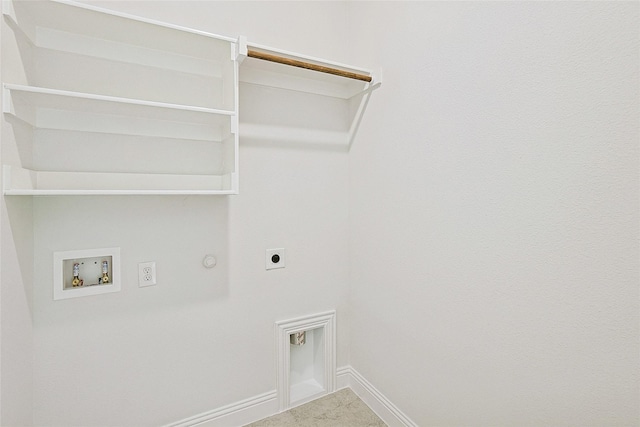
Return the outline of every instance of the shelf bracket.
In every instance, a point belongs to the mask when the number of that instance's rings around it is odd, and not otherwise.
[[[15,11],[13,4],[14,3],[9,0],[2,0],[1,6],[1,10],[2,14],[8,17],[12,20],[14,24],[18,22],[17,21]]]
[[[245,36],[239,36],[237,42],[236,61],[240,64],[245,60],[248,54],[247,39]]]
[[[361,95],[363,96],[357,111],[351,124],[348,135],[348,149],[351,150],[354,140],[367,107],[371,96],[372,92],[380,87],[382,83],[381,82],[377,82],[355,95],[349,99],[353,99],[356,96]]]
[[[11,93],[9,89],[3,84],[2,90],[3,92],[3,96],[2,109],[3,113],[9,113],[9,114],[13,113],[12,104]]]

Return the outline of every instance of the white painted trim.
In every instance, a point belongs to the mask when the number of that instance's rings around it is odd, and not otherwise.
[[[269,417],[278,413],[277,391],[273,390],[247,399],[206,412],[163,426],[166,427],[218,427],[241,426]]]
[[[211,115],[234,116],[235,112],[230,110],[226,110],[195,106],[177,104],[128,98],[77,92],[71,91],[30,86],[5,83],[3,89],[15,92],[20,92],[34,94],[34,96],[51,97],[61,97],[71,99],[77,99],[97,101],[103,103],[110,103],[126,105],[126,104],[138,106],[169,110],[177,110],[195,113],[202,113]],[[205,121],[209,119],[199,119],[199,121]],[[82,110],[79,106],[78,111]]]
[[[378,82],[372,85],[371,85],[361,93],[362,97],[358,106],[356,114],[353,119],[348,133],[349,137],[349,148],[350,150],[353,143],[359,127],[369,102],[372,92],[376,89],[380,87],[381,83],[382,82]],[[358,95],[354,95],[353,98]]]
[[[190,28],[177,25],[130,14],[116,11],[78,2],[71,0],[52,0],[52,2],[57,8],[70,7],[96,12],[102,15],[117,17],[152,25],[161,28],[165,28],[215,39],[227,41],[235,41],[233,38]],[[13,5],[6,1],[7,4],[3,4],[3,13],[12,17],[16,14],[13,12]],[[99,15],[97,19],[103,18]]]
[[[336,374],[336,391],[339,390],[350,387],[351,377],[351,366],[344,366],[337,369]]]
[[[418,425],[414,422],[368,381],[363,376],[350,366],[338,368],[338,388],[350,387],[362,400],[367,405],[390,427],[417,427]]]
[[[292,407],[309,401],[335,391],[336,363],[336,310],[276,322],[277,364],[277,378],[276,389],[278,394],[279,410],[284,411]],[[291,402],[290,391],[290,343],[289,336],[293,333],[310,330],[324,327],[324,391],[312,396],[308,399]]]
[[[218,427],[241,426],[281,413],[277,391],[273,390],[253,397],[184,419],[164,426],[165,427]],[[350,387],[389,427],[418,427],[415,423],[359,373],[350,366],[344,366],[336,369],[336,386],[334,391]]]

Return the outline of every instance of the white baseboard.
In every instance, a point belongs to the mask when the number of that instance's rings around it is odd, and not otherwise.
[[[365,403],[390,427],[418,427],[415,423],[359,373],[350,366],[338,368],[337,377],[338,377],[337,384],[339,389],[347,387],[351,388],[358,397]]]
[[[337,368],[336,373],[336,391],[339,390],[350,387],[351,379],[351,372],[352,368],[349,366],[345,366],[343,367]]]
[[[279,411],[277,393],[274,389],[273,391],[269,392],[206,412],[179,421],[165,426],[166,427],[218,427],[243,426],[253,422],[277,414]]]
[[[193,416],[165,426],[166,427],[219,427],[242,426],[279,413],[279,404],[277,390],[269,392],[210,411]],[[336,369],[336,390],[350,388],[390,427],[417,427],[417,425],[350,365]]]

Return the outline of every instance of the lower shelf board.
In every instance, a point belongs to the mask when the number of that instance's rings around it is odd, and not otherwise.
[[[86,195],[173,195],[232,195],[237,194],[237,191],[227,190],[6,190],[3,195],[10,196],[63,196]]]
[[[193,175],[159,174],[115,173],[60,172],[36,171],[4,165],[3,170],[3,176],[4,194],[8,196],[44,196],[67,195],[216,195],[237,194],[237,177],[233,173],[222,175]]]
[[[316,144],[330,148],[333,147],[348,149],[350,138],[348,131],[331,131],[280,126],[274,126],[245,123],[240,123],[240,136],[243,141],[251,140],[260,141],[273,141],[281,143],[295,143],[304,146],[304,144]]]

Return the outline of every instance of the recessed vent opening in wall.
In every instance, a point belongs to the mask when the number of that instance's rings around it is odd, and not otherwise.
[[[335,391],[336,364],[335,327],[335,311],[331,311],[283,321],[276,322],[278,349],[278,378],[277,385],[280,410],[284,410],[307,402],[321,396]],[[304,340],[295,335],[304,332]]]
[[[293,405],[308,398],[327,393],[324,383],[324,328],[317,328],[309,331],[304,331],[305,339],[303,344],[291,344],[290,349],[290,375],[289,379],[290,391],[290,403]]]

